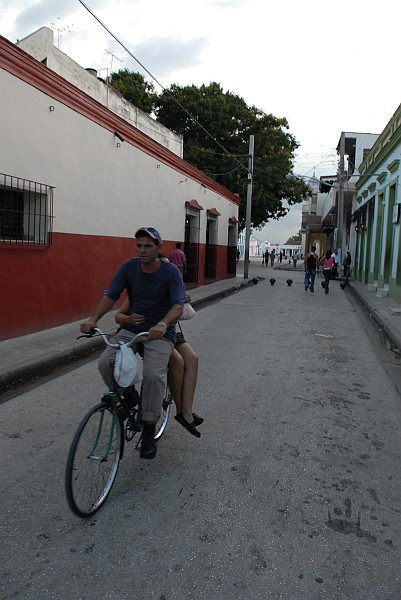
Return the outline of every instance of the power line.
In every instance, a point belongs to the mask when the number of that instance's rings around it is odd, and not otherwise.
[[[189,144],[185,144],[187,148],[191,148],[199,151],[211,154],[218,156],[227,156],[227,154],[225,153],[219,153],[207,148],[203,148]],[[231,154],[230,152],[229,157],[237,157],[241,158],[242,157],[247,158],[249,154]]]
[[[246,170],[249,170],[243,165],[219,142],[194,118],[191,114],[174,96],[170,91],[161,84],[158,80],[133,54],[119,39],[97,16],[82,0],[78,0],[81,4],[98,22],[117,42],[141,67],[160,87],[164,92],[168,94],[189,117],[197,125],[228,155],[232,157],[236,163]]]
[[[237,167],[227,172],[221,173],[208,173],[206,170],[205,172],[207,175],[212,176],[219,176],[228,175],[233,173],[237,171],[239,171],[240,167]]]

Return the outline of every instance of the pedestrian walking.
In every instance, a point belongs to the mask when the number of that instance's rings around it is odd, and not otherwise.
[[[186,257],[185,253],[181,250],[182,244],[179,242],[175,244],[175,250],[171,252],[168,258],[169,262],[177,266],[180,271],[182,276],[183,276],[186,271]]]
[[[265,265],[266,266],[268,266],[269,260],[269,252],[270,251],[266,250],[264,255]]]
[[[275,256],[275,250],[273,249],[270,254],[270,262],[272,268],[274,266]]]
[[[332,276],[333,280],[336,279],[338,273],[339,259],[338,251],[336,251],[332,254],[333,262],[333,267]]]
[[[305,292],[310,288],[310,292],[314,292],[314,285],[316,274],[316,270],[318,261],[318,257],[316,253],[316,246],[312,246],[311,252],[308,253],[305,260],[305,264],[304,268],[305,272]]]
[[[332,274],[334,266],[334,259],[332,254],[330,250],[329,249],[326,253],[325,257],[323,260],[323,271],[325,282],[325,294],[328,294],[329,290],[329,283],[332,277]]]

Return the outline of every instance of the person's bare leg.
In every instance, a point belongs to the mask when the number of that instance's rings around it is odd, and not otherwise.
[[[198,370],[198,357],[192,347],[187,343],[177,345],[176,349],[183,359],[184,368],[181,395],[181,404],[180,411],[177,406],[177,412],[181,412],[187,422],[192,423],[193,419],[193,401],[197,382]]]
[[[182,393],[184,374],[184,361],[181,355],[174,349],[170,357],[168,365],[168,382],[169,388],[175,404],[177,413],[181,412],[182,408]]]

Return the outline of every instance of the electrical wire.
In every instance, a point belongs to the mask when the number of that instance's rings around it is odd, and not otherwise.
[[[222,173],[208,173],[207,171],[203,171],[209,176],[219,176],[228,175],[233,173],[237,171],[239,171],[240,167],[236,167],[230,171]]]
[[[164,87],[152,73],[148,70],[118,38],[97,16],[83,0],[78,0],[81,4],[98,22],[117,42],[142,68],[160,87],[164,92],[168,94],[189,117],[192,121],[202,129],[227,155],[232,157],[237,164],[240,165],[240,168],[245,168],[248,172],[248,168],[243,165],[217,140],[198,122],[191,114],[174,96],[168,89]]]
[[[191,145],[186,143],[186,148],[190,148],[203,152],[219,156],[228,156],[226,155],[228,154],[215,152],[210,149],[206,148],[203,148],[196,146]],[[246,157],[246,158],[250,155],[248,154],[229,154],[229,157],[237,157],[241,158],[242,157]]]

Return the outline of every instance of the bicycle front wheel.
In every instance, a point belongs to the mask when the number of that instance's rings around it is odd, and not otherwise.
[[[66,492],[68,503],[72,511],[79,517],[88,517],[92,515],[103,505],[113,486],[117,473],[121,456],[123,440],[123,429],[120,419],[106,403],[102,402],[91,409],[81,422],[76,432],[69,451],[66,470]]]

